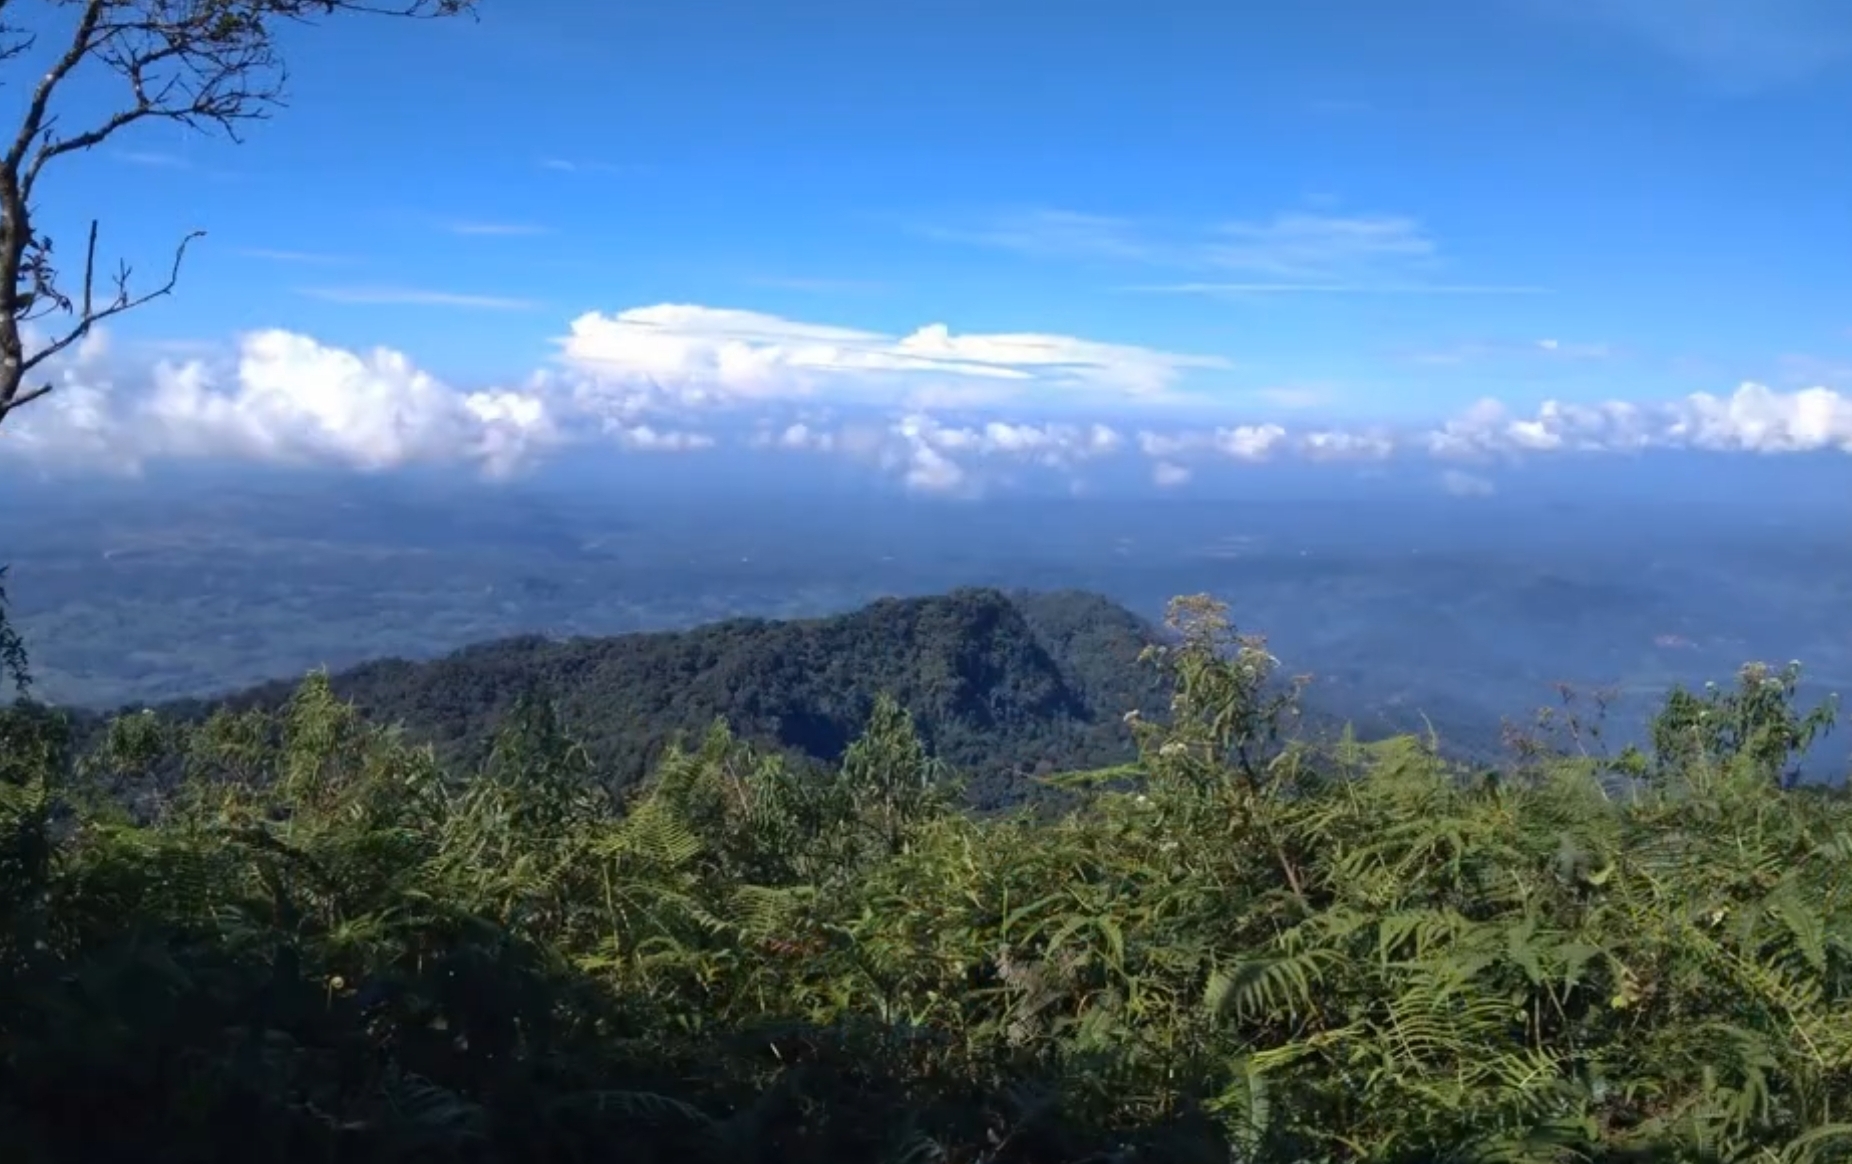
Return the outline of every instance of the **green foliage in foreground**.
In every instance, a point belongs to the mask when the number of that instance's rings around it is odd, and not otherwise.
[[[1534,750],[1498,776],[1451,771],[1418,739],[1313,751],[1283,738],[1289,710],[1262,644],[1235,635],[1210,604],[1178,605],[1181,645],[1156,653],[1176,692],[1164,723],[1138,722],[1140,764],[1094,774],[1080,808],[1057,820],[971,818],[894,703],[885,700],[833,779],[802,778],[722,729],[674,753],[622,804],[541,702],[523,705],[477,772],[451,774],[392,730],[368,724],[312,677],[282,713],[221,714],[197,729],[128,716],[91,755],[70,757],[62,720],[20,708],[0,725],[0,1141],[18,1161],[958,1161],[1815,1161],[1852,1159],[1852,804],[1784,786],[1794,756],[1825,724],[1793,708],[1791,677],[1745,670],[1737,689],[1676,696],[1659,722],[1654,752],[1607,759]],[[180,791],[125,809],[141,786],[180,764]]]

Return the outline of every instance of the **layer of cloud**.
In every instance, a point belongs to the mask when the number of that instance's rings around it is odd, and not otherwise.
[[[1077,425],[1038,426],[1000,422],[955,427],[915,414],[893,426],[899,452],[889,451],[883,463],[903,469],[909,487],[922,491],[964,493],[976,492],[1002,460],[1077,471],[1090,460],[1135,451],[1149,463],[1152,483],[1170,489],[1189,483],[1205,465],[1258,465],[1288,459],[1320,463],[1368,464],[1396,457],[1424,457],[1441,462],[1440,487],[1459,496],[1485,496],[1493,490],[1490,478],[1463,466],[1558,454],[1619,454],[1661,450],[1694,450],[1772,455],[1837,451],[1852,454],[1852,398],[1822,387],[1784,394],[1759,384],[1745,384],[1727,398],[1703,393],[1654,405],[1614,402],[1586,406],[1549,400],[1528,414],[1487,399],[1433,428],[1291,428],[1272,422],[1137,432],[1128,438],[1115,429]],[[802,439],[785,439],[780,446],[828,451],[834,447],[825,435],[806,429]]]
[[[1823,386],[1784,393],[1756,383],[1746,383],[1726,398],[1700,392],[1671,402],[1642,404],[1617,401],[1588,405],[1547,401],[1530,415],[1517,415],[1496,400],[1485,400],[1423,437],[1426,450],[1444,457],[1475,458],[1527,452],[1627,452],[1674,448],[1762,453],[1852,451],[1852,398]]]
[[[838,456],[883,469],[916,491],[965,496],[1042,473],[1079,482],[1101,472],[1133,473],[1163,488],[1183,488],[1222,466],[1260,466],[1284,460],[1359,465],[1399,458],[1435,461],[1442,489],[1476,495],[1490,464],[1531,457],[1686,449],[1761,454],[1852,452],[1852,397],[1823,386],[1787,392],[1751,382],[1726,395],[1697,394],[1662,402],[1544,403],[1528,410],[1487,399],[1437,424],[1391,427],[1244,419],[1226,405],[1222,423],[1184,423],[1176,410],[1106,411],[1050,408],[1079,392],[1084,400],[1140,398],[1167,385],[1196,359],[1067,337],[959,334],[935,325],[901,336],[700,307],[667,305],[577,319],[555,364],[511,385],[449,386],[392,349],[349,351],[283,330],[255,331],[218,354],[191,344],[154,352],[145,344],[115,353],[101,329],[46,368],[56,390],[0,426],[0,462],[121,470],[164,459],[215,459],[339,465],[370,472],[417,464],[463,464],[493,475],[516,472],[568,444],[625,454],[694,455],[728,448],[770,456]],[[981,403],[921,404],[921,383],[930,388],[1003,385],[1011,394]]]

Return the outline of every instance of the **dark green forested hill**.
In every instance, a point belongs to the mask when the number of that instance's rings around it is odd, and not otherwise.
[[[467,762],[480,752],[503,714],[525,693],[553,701],[567,729],[620,784],[636,780],[674,738],[698,736],[721,716],[742,736],[777,744],[799,756],[833,762],[863,727],[876,696],[884,691],[912,712],[934,754],[970,777],[975,801],[995,805],[1019,799],[1025,771],[1118,763],[1133,753],[1123,713],[1160,707],[1165,694],[1159,676],[1135,660],[1157,632],[1139,617],[1104,598],[1081,592],[1020,593],[965,588],[942,596],[885,600],[840,616],[802,621],[733,620],[684,631],[556,641],[527,636],[477,645],[433,661],[380,660],[335,674],[332,688],[375,720],[403,723],[413,738],[432,742],[446,759]],[[191,719],[222,703],[235,708],[280,706],[296,684],[276,681],[217,700],[176,705],[163,710]]]

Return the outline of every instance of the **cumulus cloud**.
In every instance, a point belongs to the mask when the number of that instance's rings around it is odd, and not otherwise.
[[[576,318],[559,344],[562,363],[622,399],[643,390],[684,407],[839,396],[850,400],[896,404],[1018,401],[1049,405],[1089,399],[1156,399],[1168,395],[1189,371],[1227,368],[1226,360],[1063,336],[1031,333],[962,334],[936,322],[899,336],[839,326],[800,322],[757,312],[664,303],[610,314],[588,313]]]
[[[923,413],[906,415],[889,429],[899,447],[882,450],[879,457],[887,464],[905,463],[907,486],[922,492],[967,491],[981,486],[984,476],[968,468],[968,462],[1004,459],[1054,470],[1071,470],[1086,461],[1116,453],[1126,444],[1123,435],[1105,424],[1015,423],[994,420],[968,425],[947,424]]]
[[[1852,451],[1852,399],[1822,386],[1784,394],[1759,383],[1745,383],[1727,398],[1701,392],[1672,402],[1640,404],[1618,401],[1587,405],[1547,401],[1529,416],[1516,415],[1497,400],[1485,400],[1425,436],[1424,444],[1435,455],[1467,458],[1523,452],[1618,452],[1673,448],[1770,453]]]
[[[108,342],[100,330],[53,370],[54,392],[7,421],[8,451],[40,464],[81,463],[134,471],[148,460],[166,458],[232,458],[288,463],[331,463],[371,472],[419,463],[468,462],[492,474],[508,473],[559,438],[554,418],[543,398],[516,390],[459,391],[418,368],[402,353],[383,348],[358,354],[285,331],[268,329],[243,336],[230,360],[161,361],[135,385],[125,388],[108,358]]]

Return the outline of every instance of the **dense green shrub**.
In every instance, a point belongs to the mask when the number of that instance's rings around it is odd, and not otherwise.
[[[1179,604],[1176,645],[1152,653],[1176,692],[1162,723],[1138,721],[1139,765],[1059,781],[1090,792],[1059,819],[971,816],[897,704],[884,700],[834,776],[823,779],[718,728],[622,798],[538,700],[521,705],[476,771],[458,772],[358,714],[312,676],[282,712],[224,713],[195,728],[129,716],[75,761],[53,715],[18,706],[0,724],[0,1139],[18,1161],[346,1160],[1023,1161],[1833,1160],[1852,1156],[1852,804],[1787,788],[1791,760],[1828,722],[1795,709],[1791,678],[1748,669],[1735,690],[1673,696],[1648,754],[1531,753],[1501,774],[1460,771],[1416,738],[1315,748],[1293,741],[1291,703],[1261,642],[1236,635],[1213,604]]]

